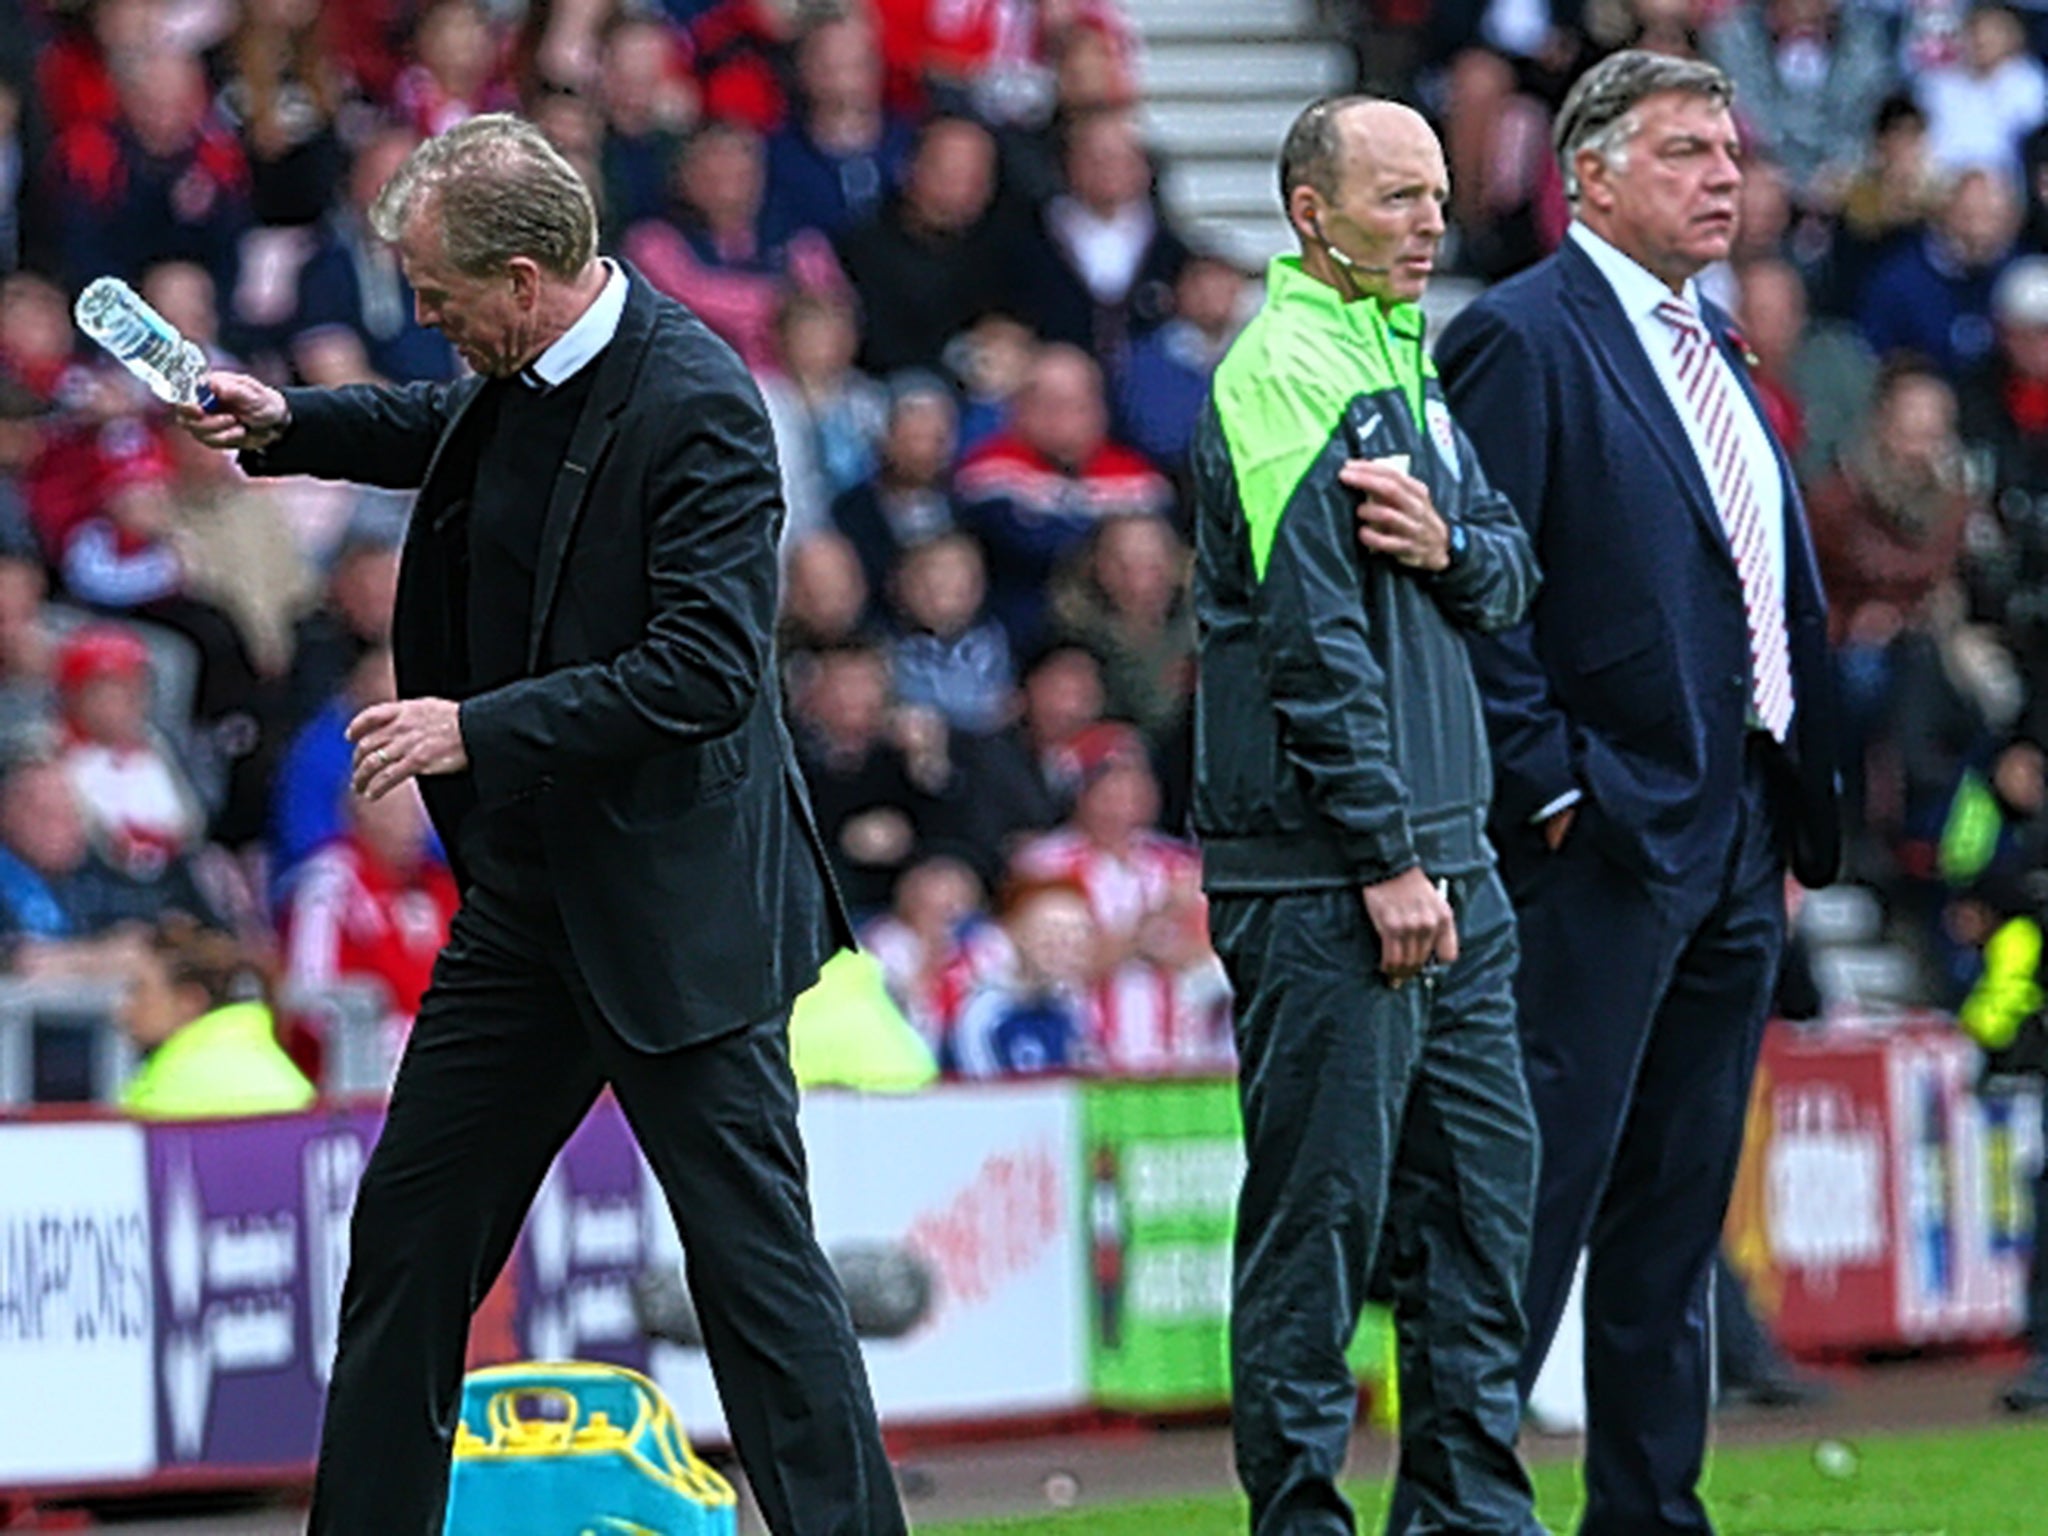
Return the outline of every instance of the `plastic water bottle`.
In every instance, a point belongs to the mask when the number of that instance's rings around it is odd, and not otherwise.
[[[219,403],[205,380],[209,365],[201,348],[188,339],[120,279],[108,276],[93,281],[79,297],[73,314],[82,330],[144,383],[157,398],[174,405],[195,405],[212,412]]]

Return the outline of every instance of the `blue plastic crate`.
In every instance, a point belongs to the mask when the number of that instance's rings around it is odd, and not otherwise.
[[[472,1372],[465,1380],[461,1424],[456,1434],[445,1536],[737,1536],[735,1494],[729,1483],[694,1455],[669,1403],[650,1380],[625,1368],[580,1362],[515,1364]]]

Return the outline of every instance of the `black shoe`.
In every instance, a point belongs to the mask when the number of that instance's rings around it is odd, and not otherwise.
[[[1999,1403],[2006,1411],[2017,1414],[2033,1414],[2048,1412],[2048,1353],[2035,1358],[2027,1372],[2007,1386],[2000,1396]]]
[[[1815,1406],[1832,1398],[1834,1390],[1823,1382],[1785,1369],[1744,1381],[1723,1380],[1720,1390],[1721,1406],[1745,1406],[1766,1409],[1779,1409]]]

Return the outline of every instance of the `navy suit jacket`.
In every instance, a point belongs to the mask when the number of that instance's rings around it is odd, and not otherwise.
[[[1546,579],[1527,622],[1506,633],[1470,639],[1498,775],[1492,832],[1505,860],[1538,847],[1532,818],[1571,789],[1583,792],[1578,828],[1661,899],[1680,907],[1720,889],[1737,816],[1744,770],[1749,660],[1742,587],[1720,517],[1685,431],[1624,309],[1591,259],[1569,239],[1554,256],[1478,298],[1444,331],[1437,357],[1448,396],[1492,483],[1509,497],[1528,528]],[[1780,843],[1794,875],[1811,886],[1832,880],[1839,864],[1840,833],[1824,599],[1794,473],[1773,437],[1784,492],[1786,604],[1796,709],[1785,753],[1770,753]],[[1756,397],[1724,312],[1707,304],[1704,318],[1754,407]]]

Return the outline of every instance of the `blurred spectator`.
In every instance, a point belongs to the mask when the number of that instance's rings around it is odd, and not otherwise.
[[[434,136],[478,113],[517,109],[517,103],[501,71],[500,47],[483,6],[475,0],[435,0],[421,11],[411,44],[417,61],[399,75],[393,86],[393,102],[402,118],[421,137]]]
[[[1992,301],[1999,345],[1987,367],[1964,381],[1960,391],[1959,419],[1962,436],[1979,449],[1991,493],[1997,537],[1992,548],[1979,550],[1973,566],[1978,606],[1992,616],[2014,651],[2035,707],[2048,700],[2048,257],[2026,256],[2011,263],[1999,279]]]
[[[60,136],[81,122],[110,126],[120,117],[117,72],[137,58],[158,49],[165,39],[163,0],[88,0],[59,14],[56,38],[39,56],[36,73],[37,95],[53,135]]]
[[[19,547],[0,551],[0,761],[10,760],[44,739],[55,710],[52,680],[57,639],[45,616],[46,573],[40,561],[29,551]]]
[[[107,273],[135,281],[148,263],[176,259],[197,262],[213,277],[217,293],[233,293],[238,275],[238,241],[251,224],[249,167],[239,143],[212,115],[201,65],[191,56],[168,49],[145,54],[125,64],[119,77],[121,114],[116,122],[80,121],[65,132],[52,151],[56,205],[61,214],[64,273],[75,288]]]
[[[1008,227],[1030,217],[1035,210],[1067,188],[1062,151],[1070,125],[1092,116],[1135,108],[1140,102],[1131,60],[1121,41],[1100,26],[1083,23],[1061,28],[1049,50],[1053,95],[1042,117],[998,118],[999,216]]]
[[[1101,371],[1085,351],[1055,344],[1039,351],[1019,392],[1012,425],[968,453],[957,475],[964,527],[979,536],[990,558],[992,607],[1018,649],[1033,647],[1042,632],[1049,582],[1103,520],[1120,513],[1166,514],[1172,506],[1171,490],[1164,478],[1136,452],[1108,440]]]
[[[785,57],[800,7],[785,0],[659,0],[665,12],[687,25],[696,75],[701,84],[703,117],[740,124],[764,135],[779,128],[786,119]]]
[[[782,369],[759,380],[777,443],[787,506],[786,537],[801,538],[828,526],[832,501],[866,481],[875,472],[877,444],[886,423],[886,396],[880,386],[853,367],[858,344],[857,320],[849,298],[838,292],[796,292],[783,302],[776,318],[776,353]]]
[[[408,784],[374,802],[345,791],[338,798],[343,831],[304,861],[291,878],[284,916],[286,985],[294,999],[342,983],[372,981],[382,986],[387,1004],[385,1026],[393,1062],[418,1010],[460,899],[455,880],[434,850],[425,809],[415,785]]]
[[[880,963],[886,984],[911,1023],[942,1063],[952,1059],[952,1033],[962,1004],[978,978],[996,971],[1007,958],[1007,944],[988,921],[981,879],[967,861],[937,853],[907,868],[898,880],[891,908],[860,930],[860,945]]]
[[[949,531],[908,549],[896,570],[893,586],[899,626],[888,650],[895,694],[903,704],[933,709],[956,731],[983,733],[997,729],[1007,722],[1014,685],[1009,644],[1001,625],[985,616],[986,574],[981,548],[970,536]]]
[[[790,120],[768,141],[768,179],[779,223],[785,228],[812,228],[831,236],[875,214],[900,181],[914,141],[909,125],[883,108],[883,67],[873,30],[858,12],[827,13],[808,25],[795,43],[797,103]]]
[[[188,434],[176,433],[167,442],[171,468],[171,543],[178,556],[187,591],[229,618],[257,675],[281,679],[290,664],[292,621],[315,596],[315,578],[284,518],[275,486],[244,477],[230,456],[200,446]]]
[[[960,117],[938,117],[927,123],[918,137],[902,191],[866,221],[850,228],[838,239],[842,261],[865,310],[861,365],[879,376],[908,368],[940,368],[947,343],[999,300],[1002,249],[988,216],[995,190],[996,147],[986,128]]]
[[[1874,638],[1885,642],[1915,620],[1932,590],[1953,578],[1971,504],[1955,422],[1955,394],[1944,379],[1924,365],[1892,363],[1879,382],[1867,435],[1852,444],[1832,473],[1815,485],[1808,500],[1817,556],[1830,602],[1831,638],[1837,646],[1852,646]]]
[[[880,466],[870,478],[839,495],[831,507],[832,524],[853,545],[872,593],[886,591],[890,570],[906,549],[954,528],[958,516],[951,488],[951,471],[956,439],[956,409],[952,395],[934,375],[906,374],[891,382],[887,420],[880,447]]]
[[[828,650],[856,640],[862,634],[871,599],[880,597],[867,586],[858,556],[844,536],[825,530],[788,543],[785,552],[785,578],[778,624],[778,648],[786,667],[801,671],[811,653]]]
[[[13,82],[0,77],[0,273],[12,272],[22,259],[22,223],[24,196],[28,186],[30,161],[29,137],[21,92]]]
[[[602,200],[605,192],[603,162],[604,119],[596,103],[584,94],[561,90],[540,91],[523,109],[548,141],[572,167],[589,190],[602,227],[605,216]]]
[[[1705,51],[1736,83],[1734,109],[1755,148],[1785,169],[1799,204],[1833,209],[1854,172],[1875,109],[1895,79],[1884,17],[1872,6],[1835,0],[1766,0],[1763,4],[1731,6],[1705,34]]]
[[[280,888],[304,861],[323,846],[345,835],[343,804],[349,793],[353,749],[345,735],[347,725],[364,707],[396,699],[396,687],[388,645],[366,645],[338,692],[299,729],[280,758],[273,782],[268,844],[273,884]]]
[[[217,65],[224,82],[218,98],[223,116],[240,135],[251,173],[250,193],[254,219],[264,225],[295,226],[316,222],[333,203],[348,159],[337,129],[337,116],[345,102],[345,83],[325,47],[319,30],[320,0],[241,0],[236,26],[221,49]]]
[[[418,323],[414,296],[391,247],[374,236],[367,215],[379,191],[419,140],[410,129],[388,128],[375,132],[360,149],[348,173],[343,200],[329,212],[317,247],[299,272],[291,353],[294,368],[307,383],[321,387],[383,381],[398,383],[454,378],[458,370],[455,352],[444,336]]]
[[[1445,141],[1450,170],[1455,263],[1475,276],[1495,280],[1527,266],[1554,245],[1567,218],[1547,134],[1549,117],[1563,98],[1563,80],[1577,73],[1583,48],[1573,5],[1560,5],[1550,17],[1542,5],[1513,8],[1475,3],[1434,8],[1428,15],[1431,31],[1456,33],[1465,24],[1443,76]]]
[[[232,934],[183,920],[159,924],[124,967],[128,988],[121,1009],[121,1023],[142,1057],[119,1102],[129,1114],[151,1119],[183,1119],[290,1113],[310,1108],[317,1092],[278,1043],[274,1018],[263,995],[261,974]]]
[[[1809,485],[1830,467],[1866,416],[1875,382],[1876,364],[1860,334],[1844,323],[1809,319],[1806,287],[1795,268],[1782,258],[1765,258],[1739,267],[1736,311],[1743,339],[1755,359],[1751,374],[1770,424],[1792,460],[1800,483]]]
[[[1077,641],[1102,659],[1106,715],[1138,725],[1154,742],[1164,743],[1187,718],[1192,699],[1195,638],[1187,553],[1169,522],[1154,514],[1121,514],[1105,520],[1093,535],[1085,560],[1055,585],[1052,622],[1057,633]]]
[[[888,661],[873,644],[853,643],[819,653],[793,703],[798,747],[821,828],[844,896],[857,917],[884,909],[900,874],[931,846],[964,843],[968,819],[943,720],[933,711],[895,705],[891,698]]]
[[[2016,180],[2021,170],[2019,151],[2022,141],[2048,119],[2048,70],[2028,53],[2025,29],[2013,11],[1982,3],[1971,10],[1963,24],[1960,56],[1955,63],[1926,71],[1916,83],[1917,97],[1927,116],[1929,158],[1936,171],[1951,173],[1982,166]]]
[[[1854,317],[1858,300],[1873,272],[1892,256],[1914,244],[1939,200],[1940,185],[1929,160],[1926,115],[1910,95],[1901,92],[1886,98],[1878,107],[1865,159],[1848,184],[1829,251],[1827,284],[1818,301],[1827,314]]]
[[[2000,743],[1987,766],[1964,773],[1945,820],[1940,850],[1940,874],[1953,896],[1950,920],[1955,938],[1979,951],[2003,916],[2032,907],[2031,885],[2048,863],[2048,759],[2040,742],[2023,730]],[[1959,1003],[1971,978],[1957,973],[1943,1004]]]
[[[1071,744],[1080,779],[1071,820],[1063,827],[1025,844],[1014,857],[1012,870],[1019,879],[1069,881],[1084,891],[1102,939],[1098,965],[1096,1053],[1108,1070],[1143,1073],[1178,1067],[1219,1067],[1228,1064],[1228,985],[1208,941],[1205,904],[1200,891],[1200,856],[1193,847],[1158,832],[1159,791],[1141,738],[1127,725],[1107,722],[1088,728]]]
[[[981,809],[980,843],[997,851],[1000,870],[1020,836],[1052,829],[1071,813],[1079,777],[1075,745],[1084,732],[1103,719],[1105,698],[1101,662],[1088,648],[1071,641],[1055,642],[1028,659],[1023,668],[1017,722],[1004,732],[962,742],[975,802]]]
[[[206,269],[190,261],[175,260],[152,263],[144,273],[138,288],[141,296],[188,339],[198,344],[212,366],[238,366],[240,362],[221,345],[219,300],[212,277]]]
[[[1010,425],[1014,405],[1038,352],[1038,343],[1028,326],[1000,311],[982,315],[947,348],[947,363],[963,389],[958,434],[960,453],[975,449]]]
[[[613,0],[531,0],[519,7],[519,27],[510,49],[509,71],[517,95],[528,103],[554,96],[580,96],[591,91],[598,78],[605,25],[619,8]]]
[[[0,441],[12,462],[35,535],[46,557],[59,556],[71,527],[96,508],[102,439],[132,443],[143,435],[132,419],[136,397],[108,373],[75,361],[70,310],[63,291],[41,275],[19,271],[0,282],[0,374],[4,374],[7,429]]]
[[[982,979],[961,1007],[944,1062],[954,1074],[969,1078],[1020,1076],[1092,1067],[1100,934],[1086,894],[1073,880],[1018,881],[1005,895],[1000,918],[1012,959],[1000,972]]]
[[[104,943],[125,925],[154,922],[171,911],[217,922],[213,905],[197,886],[189,860],[173,860],[156,879],[138,879],[118,871],[94,853],[87,821],[69,777],[53,758],[32,756],[11,763],[0,783],[0,941],[10,973],[31,977],[50,975],[104,976],[119,949]]]
[[[294,624],[291,667],[286,688],[285,724],[292,729],[328,705],[366,649],[389,646],[396,593],[399,545],[404,528],[387,524],[380,516],[359,514],[350,520],[330,561],[321,600]]]
[[[99,852],[113,868],[136,879],[157,879],[168,865],[196,848],[205,826],[199,798],[171,750],[149,721],[151,674],[148,647],[129,629],[116,625],[88,625],[65,639],[56,658],[57,699],[64,740],[60,762],[76,793]]]
[[[152,439],[139,450],[111,464],[101,482],[102,514],[81,520],[68,538],[60,566],[67,592],[85,604],[104,610],[119,611],[178,596],[182,587],[182,567],[170,542],[171,513],[168,489],[172,469],[162,448]]]
[[[2022,214],[2012,185],[1998,172],[1980,169],[1961,174],[1947,194],[1935,223],[1920,240],[1896,253],[1875,271],[1858,304],[1858,321],[1868,342],[1881,359],[1898,350],[1918,352],[1951,376],[1959,376],[1984,362],[1993,347],[1990,295],[2001,271],[2012,256]]]
[[[947,109],[972,104],[977,115],[1000,124],[1043,120],[1053,97],[1052,64],[1066,38],[1081,28],[1097,32],[1110,42],[1128,74],[1135,51],[1135,37],[1116,0],[1042,0],[1029,6],[1007,0],[877,0],[885,58],[902,89],[925,92]]]
[[[1219,256],[1195,255],[1183,267],[1174,287],[1173,318],[1136,341],[1116,379],[1116,419],[1125,438],[1180,484],[1185,476],[1187,450],[1215,368],[1239,329],[1244,280],[1237,268]]]
[[[661,217],[667,206],[672,168],[698,113],[694,83],[684,66],[675,31],[653,19],[628,17],[616,24],[605,37],[598,95],[607,126],[601,154],[604,188],[601,208],[608,245],[641,220]]]
[[[1867,434],[1851,445],[1834,471],[1813,487],[1807,503],[1817,558],[1830,606],[1830,627],[1840,681],[1845,795],[1851,828],[1864,826],[1870,795],[1871,752],[1900,729],[1899,694],[1905,684],[1923,685],[1942,669],[1940,625],[1930,605],[1937,592],[1952,584],[1973,501],[1955,428],[1955,399],[1947,382],[1921,364],[1894,364],[1880,380]],[[1904,818],[1907,832],[1923,831],[1929,796],[1945,807],[1954,779],[1937,766],[1933,782],[1919,782],[1909,761],[1903,788],[1883,796]]]
[[[1134,118],[1127,112],[1105,110],[1068,125],[1064,164],[1067,190],[1043,206],[1038,220],[1013,249],[1008,281],[1020,314],[1044,340],[1084,347],[1115,369],[1133,339],[1163,322],[1171,312],[1173,286],[1188,255],[1187,247],[1164,219],[1152,195],[1152,170]]]
[[[814,230],[780,230],[765,215],[766,173],[762,139],[754,130],[732,123],[712,121],[696,130],[677,165],[675,222],[647,218],[626,232],[621,250],[657,288],[686,304],[736,349],[749,368],[759,373],[776,366],[775,321],[788,291],[834,292],[845,282],[829,243]]]
[[[418,0],[350,0],[346,5],[322,4],[321,29],[326,48],[342,73],[373,101],[388,102],[400,73],[408,63],[408,37],[419,10]]]
[[[151,438],[136,451],[109,463],[101,484],[101,514],[79,522],[67,542],[61,567],[65,590],[79,602],[100,612],[146,619],[175,631],[191,642],[199,656],[199,678],[193,707],[196,719],[211,723],[253,708],[260,681],[246,641],[231,617],[195,592],[174,538],[179,516],[174,496],[175,470],[165,447]]]

